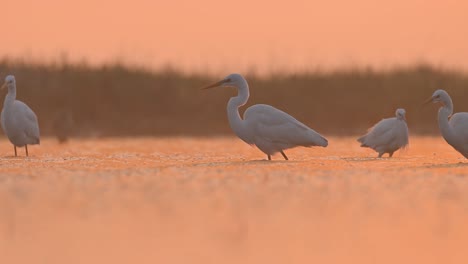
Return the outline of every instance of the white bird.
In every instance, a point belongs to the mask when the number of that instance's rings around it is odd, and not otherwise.
[[[5,134],[6,134],[10,141],[14,145],[15,155],[17,157],[17,152],[16,147],[21,147],[25,146],[26,156],[28,156],[28,150],[27,145],[38,144],[40,143],[38,122],[35,113],[23,102],[16,100],[16,81],[14,76],[10,75],[5,78],[5,82],[2,87],[2,90],[8,87],[8,93],[5,98],[2,112],[1,113],[1,124]]]
[[[369,130],[367,134],[357,139],[359,143],[360,141],[362,147],[368,147],[373,149],[380,154],[378,154],[379,159],[383,154],[388,153],[391,158],[393,153],[399,149],[408,146],[408,128],[406,122],[405,114],[405,110],[401,108],[398,108],[395,113],[396,117],[384,119],[379,122],[371,128]]]
[[[271,106],[263,104],[254,105],[246,109],[243,120],[238,112],[239,107],[245,105],[249,97],[249,87],[247,81],[239,74],[231,74],[220,81],[208,86],[202,89],[218,87],[233,87],[238,89],[238,96],[230,98],[227,107],[227,111],[229,123],[232,129],[238,137],[250,145],[254,145],[267,155],[269,161],[272,155],[280,151],[286,161],[288,159],[284,152],[285,149],[301,146],[307,147],[318,146],[326,147],[328,143],[327,139],[286,113]]]
[[[436,90],[431,97],[425,102],[442,103],[438,113],[438,120],[439,128],[441,132],[443,137],[449,145],[459,152],[466,158],[468,158],[468,113],[466,112],[457,113],[452,115],[453,111],[453,104],[451,98],[448,93],[444,90]]]

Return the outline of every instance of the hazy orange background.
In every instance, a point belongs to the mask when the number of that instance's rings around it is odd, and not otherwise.
[[[110,62],[118,60],[131,64],[158,67],[169,63],[179,68],[191,71],[239,71],[254,69],[260,72],[282,70],[295,71],[300,70],[370,65],[387,68],[391,66],[422,62],[468,70],[468,29],[466,19],[468,12],[468,2],[455,0],[436,1],[418,0],[398,0],[386,1],[364,0],[342,1],[335,0],[319,1],[290,0],[281,2],[262,0],[258,1],[244,0],[230,1],[208,0],[186,1],[182,0],[170,1],[138,0],[127,1],[109,0],[96,1],[92,0],[73,1],[53,0],[5,0],[1,4],[2,28],[0,56],[33,58],[37,60],[56,60],[60,54],[67,54],[68,60],[77,61],[84,59],[92,63]]]

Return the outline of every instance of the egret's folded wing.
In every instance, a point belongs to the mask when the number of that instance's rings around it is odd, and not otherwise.
[[[462,142],[468,142],[468,113],[466,112],[463,112],[459,113],[453,114],[449,121],[449,123],[452,127],[455,132],[456,130],[457,135],[464,141]]]
[[[22,115],[24,118],[24,123],[23,125],[27,136],[39,140],[40,133],[36,114],[27,105],[20,101],[15,101],[16,105],[15,107],[22,110],[21,111]]]
[[[274,143],[292,146],[299,145],[306,146],[323,145],[326,139],[316,132],[288,114],[269,105],[255,105],[246,110],[244,115],[244,119],[249,125],[253,127],[255,136],[260,137],[264,140],[267,140]]]
[[[395,126],[396,118],[388,118],[380,121],[375,125],[369,129],[368,133],[359,139],[360,142],[367,146],[373,147],[390,142],[391,140],[395,138],[394,128]]]

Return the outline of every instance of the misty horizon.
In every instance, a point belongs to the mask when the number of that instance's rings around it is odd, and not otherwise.
[[[57,0],[46,0],[39,2],[33,0],[9,1],[3,5],[5,26],[0,57],[25,58],[47,62],[67,53],[68,60],[74,63],[85,59],[88,63],[97,65],[120,61],[126,64],[155,69],[169,65],[186,72],[212,72],[216,74],[254,69],[260,73],[284,71],[289,72],[299,72],[317,68],[326,69],[365,67],[384,69],[421,63],[464,71],[468,71],[468,30],[464,25],[468,4],[455,1],[436,1],[402,0],[376,3],[370,0],[313,2],[298,0],[289,1],[287,5],[277,2],[240,0],[233,4],[210,0],[203,0],[195,2],[181,0],[168,2],[137,0],[131,2],[106,0],[98,2],[87,0],[76,3],[63,3]]]

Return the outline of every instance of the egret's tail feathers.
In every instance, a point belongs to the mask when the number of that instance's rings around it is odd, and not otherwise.
[[[356,140],[360,143],[362,144],[359,146],[364,147],[369,147],[365,142],[366,136],[363,136],[359,138]]]
[[[315,131],[311,129],[309,129],[306,133],[298,136],[294,139],[296,147],[297,146],[312,147],[316,146],[327,147],[328,145],[328,140],[324,137]]]
[[[361,136],[361,137],[356,140],[360,143],[363,143],[365,139],[365,136]]]
[[[307,145],[308,146],[310,147],[315,146],[327,147],[328,145],[328,140],[322,136],[320,134],[318,137],[314,137],[314,140]]]
[[[318,145],[322,147],[327,147],[328,145],[328,140],[326,138],[322,137],[321,136],[322,142],[321,140],[321,144]]]

